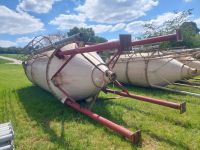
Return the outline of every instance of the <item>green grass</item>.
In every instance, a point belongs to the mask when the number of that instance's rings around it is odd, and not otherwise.
[[[8,60],[2,59],[0,58],[0,64],[10,63],[13,62]]]
[[[23,60],[24,60],[24,55],[22,54],[0,54],[0,56],[3,56],[16,59]]]
[[[52,95],[38,87],[33,85],[29,82],[24,74],[22,67],[18,65],[10,65],[0,64],[0,122],[4,122],[11,121],[14,127],[15,135],[15,145],[17,150],[40,149],[42,150],[47,149],[114,149],[170,149],[200,149],[200,99],[195,97],[178,95],[173,93],[150,89],[134,87],[128,87],[130,91],[139,94],[170,100],[176,102],[187,101],[187,112],[183,114],[179,114],[180,111],[126,98],[107,100],[105,99],[109,97],[117,97],[111,94],[106,95],[102,93],[100,95],[100,99],[96,104],[93,111],[133,131],[140,129],[142,130],[142,137],[143,141],[141,146],[136,147],[122,137],[87,117],[62,104]],[[193,90],[200,93],[200,91],[196,89]]]

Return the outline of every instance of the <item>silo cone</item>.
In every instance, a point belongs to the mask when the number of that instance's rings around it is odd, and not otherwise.
[[[54,78],[52,78],[59,69],[71,56],[71,55],[64,56],[64,58],[59,58],[55,55],[55,51],[53,50],[34,56],[23,63],[26,75],[30,81],[48,91],[53,94],[61,100],[66,99],[66,95],[55,85],[59,85],[69,96],[75,100],[80,100],[90,98],[97,94],[101,87],[107,85],[110,81],[110,75],[112,74],[102,60],[97,53],[93,52],[89,53],[84,53],[84,55],[78,54],[74,56]],[[64,50],[73,49],[78,46],[74,43],[62,47],[61,51]],[[90,59],[93,63],[101,69],[101,71],[98,69],[91,63],[86,59],[86,57]]]
[[[178,58],[175,58],[178,60],[184,64],[185,64],[190,67],[198,69],[197,70],[197,74],[195,75],[200,75],[200,61],[197,60],[192,57],[182,57]]]
[[[153,85],[164,86],[171,83],[181,80],[181,79],[195,75],[197,72],[197,70],[186,65],[176,60],[171,58],[155,57],[154,58],[142,57],[138,54],[133,57],[129,57],[128,55],[121,55],[118,61],[113,69],[113,72],[115,72],[118,80],[124,83],[129,84],[146,87],[149,87]]]

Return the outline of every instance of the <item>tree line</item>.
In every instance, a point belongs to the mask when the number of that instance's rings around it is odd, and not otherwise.
[[[22,48],[18,47],[10,47],[4,48],[6,47],[0,47],[0,54],[17,54],[21,53]]]
[[[161,47],[165,48],[178,47],[193,48],[200,47],[200,33],[199,35],[200,30],[195,22],[191,21],[189,21],[189,18],[192,14],[193,9],[188,9],[188,10],[180,12],[178,12],[174,11],[173,13],[175,17],[170,18],[172,19],[167,20],[160,25],[156,25],[155,23],[151,22],[152,23],[147,23],[144,25],[145,31],[143,37],[147,38],[148,37],[160,36],[163,35],[170,34],[174,33],[176,29],[180,29],[183,39],[182,41],[176,42],[177,41],[169,42],[165,42],[160,45]]]

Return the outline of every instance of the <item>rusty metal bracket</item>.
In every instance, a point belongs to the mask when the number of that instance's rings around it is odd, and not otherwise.
[[[82,107],[72,98],[58,85],[58,89],[62,91],[67,97],[65,101],[64,100],[64,104],[69,106],[74,109],[82,113],[96,121],[100,123],[114,131],[120,134],[131,141],[133,144],[137,144],[141,143],[141,131],[139,130],[135,131],[137,132],[132,132],[129,130],[103,117],[93,112],[86,108]]]

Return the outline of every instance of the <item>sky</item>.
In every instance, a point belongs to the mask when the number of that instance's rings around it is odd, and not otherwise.
[[[193,9],[193,13],[188,20],[196,22],[198,27],[200,28],[200,0],[0,0],[0,47],[8,47],[12,46],[21,47],[25,46],[30,40],[39,35],[46,35],[55,33],[59,31],[62,32],[66,32],[75,26],[80,27],[92,27],[97,35],[107,38],[109,40],[113,40],[118,38],[119,34],[132,34],[133,37],[144,32],[143,23],[152,22],[160,26],[165,21],[174,17],[173,11],[182,11],[190,9]]]

